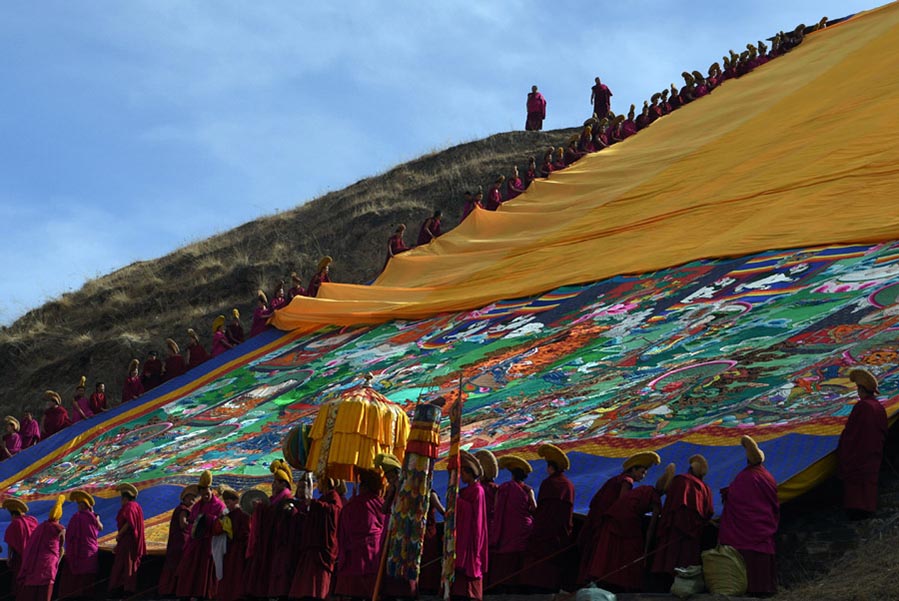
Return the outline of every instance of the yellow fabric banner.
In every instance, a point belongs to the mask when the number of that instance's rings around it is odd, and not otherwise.
[[[480,307],[497,300],[529,296],[564,285],[590,282],[620,274],[643,273],[699,259],[742,255],[774,249],[841,243],[895,240],[899,233],[899,5],[891,4],[811,35],[796,49],[661,119],[637,135],[532,184],[531,189],[496,212],[476,211],[459,226],[428,245],[397,256],[372,286],[325,284],[316,299],[298,298],[276,314],[271,323],[284,330],[309,330],[325,324],[348,325],[417,318]]]

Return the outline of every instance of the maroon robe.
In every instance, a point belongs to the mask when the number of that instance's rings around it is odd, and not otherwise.
[[[128,376],[125,380],[122,391],[122,402],[126,402],[134,399],[146,392],[139,376]]]
[[[525,483],[512,480],[504,483],[497,488],[493,521],[489,532],[490,556],[489,585],[501,581],[507,585],[517,584],[518,578],[506,579],[521,568],[522,554],[526,549],[533,525],[532,513],[535,509],[532,499],[532,488]]]
[[[483,577],[488,569],[488,531],[486,506],[484,489],[478,480],[459,490],[456,508],[456,544],[455,575],[451,590],[451,596],[479,600],[483,598]]]
[[[874,398],[865,398],[859,400],[852,409],[838,443],[837,454],[839,476],[843,483],[843,504],[845,509],[853,509],[871,513],[877,510],[877,487],[883,452],[888,426],[887,415],[882,405]]]
[[[72,402],[72,407],[69,411],[69,417],[72,424],[82,420],[82,412],[84,416],[83,419],[90,419],[94,414],[90,406],[90,400],[82,395],[74,398]]]
[[[494,185],[488,191],[486,200],[484,204],[484,209],[491,211],[496,211],[502,203],[502,196],[498,186]]]
[[[540,175],[544,178],[548,178],[555,169],[553,162],[549,159],[545,160],[541,167]]]
[[[234,324],[233,320],[226,328],[226,336],[233,346],[241,343],[245,340],[245,334],[242,326],[239,322]]]
[[[32,418],[31,420],[23,419],[21,423],[20,435],[22,439],[22,448],[28,448],[40,442],[41,438],[41,434],[39,422]]]
[[[519,176],[515,178],[510,178],[506,183],[506,196],[505,200],[507,201],[515,198],[525,191],[525,185]]]
[[[546,116],[546,100],[540,92],[528,92],[526,105],[527,111],[526,125],[525,129],[531,131],[538,131],[542,129],[542,123]]]
[[[382,271],[388,264],[391,258],[410,249],[404,243],[402,234],[396,234],[392,235],[388,240],[388,246],[384,264]]]
[[[388,519],[383,507],[383,498],[367,490],[362,490],[345,504],[340,513],[338,528],[338,543],[337,576],[334,591],[335,596],[370,598],[373,592],[375,581],[379,567],[382,542],[382,535]]]
[[[779,524],[779,507],[776,482],[771,474],[761,465],[748,466],[740,471],[728,487],[722,491],[725,501],[719,529],[719,543],[732,546],[743,555],[747,567],[748,593],[753,594],[776,593],[775,535]]]
[[[221,499],[212,494],[208,500],[198,499],[192,507],[190,513],[191,535],[184,548],[183,555],[177,574],[176,595],[181,598],[189,598],[193,597],[209,599],[214,597],[217,589],[217,584],[211,550],[211,545],[215,524],[224,513],[225,506]]]
[[[318,499],[310,500],[309,511],[302,528],[300,543],[300,555],[289,596],[295,598],[327,599],[330,593],[332,576],[336,564],[338,552],[338,541],[337,534],[341,509],[341,501],[338,492],[332,489],[325,493]]]
[[[4,541],[6,544],[8,553],[7,566],[11,574],[12,588],[13,595],[16,592],[18,575],[21,567],[22,560],[27,542],[38,525],[36,518],[28,515],[13,515],[4,535]]]
[[[220,329],[213,334],[213,339],[211,352],[211,356],[215,357],[223,353],[229,349],[225,332]]]
[[[137,573],[141,563],[142,557],[146,555],[146,547],[144,533],[144,518],[141,506],[136,501],[128,500],[119,510],[116,517],[118,531],[117,542],[114,552],[114,559],[109,578],[109,590],[113,591],[120,588],[132,593],[137,591]],[[122,532],[127,526],[127,532]]]
[[[564,161],[567,166],[572,164],[581,158],[587,153],[578,151],[569,146],[565,151],[564,156]]]
[[[532,168],[528,168],[525,174],[524,183],[526,188],[537,178],[537,174],[536,167]]]
[[[328,272],[320,271],[314,275],[310,281],[306,291],[307,296],[312,297],[316,297],[322,284],[330,281]]]
[[[643,585],[645,560],[636,561],[645,553],[645,536],[643,530],[643,516],[661,501],[659,494],[653,486],[639,486],[624,494],[605,512],[587,573],[588,579],[627,590],[639,590]]]
[[[243,598],[245,589],[244,573],[247,562],[246,558],[250,518],[238,508],[228,513],[231,524],[232,533],[228,541],[226,552],[223,559],[222,579],[218,581],[216,600],[221,601],[237,601]],[[215,535],[221,533],[221,520],[216,525]]]
[[[19,452],[22,448],[22,439],[18,432],[12,432],[4,435],[3,437],[3,441],[5,449],[0,449],[0,460],[9,458]]]
[[[253,313],[251,329],[249,335],[251,337],[255,336],[265,330],[267,326],[268,318],[272,316],[272,311],[267,306],[257,306]],[[307,289],[307,294],[309,293],[309,289]]]
[[[475,208],[484,208],[477,200],[471,199],[466,201],[463,206],[462,217],[463,221]]]
[[[25,547],[21,565],[18,576],[18,590],[16,596],[16,601],[50,601],[53,590],[53,585],[56,579],[62,547],[60,538],[66,530],[57,522],[48,520],[38,525],[31,535]]]
[[[538,563],[539,567],[524,574],[522,580],[524,584],[546,590],[557,591],[562,581],[565,564],[564,557],[560,552],[569,545],[573,526],[574,487],[570,480],[561,472],[556,472],[544,479],[540,486],[537,499],[537,506],[534,516],[533,527],[524,559],[524,566]],[[540,560],[552,555],[556,555],[552,559]]]
[[[187,368],[186,367],[184,359],[179,353],[175,355],[171,355],[166,358],[165,365],[164,381],[169,381],[185,373]]]
[[[157,358],[149,358],[144,361],[141,377],[142,383],[145,390],[150,390],[159,385],[162,381],[162,371],[163,365],[161,360]]]
[[[435,239],[441,235],[441,225],[440,218],[429,217],[421,225],[417,241],[417,245],[419,246],[428,244],[432,239]]]
[[[665,504],[661,512],[656,535],[656,550],[652,564],[652,571],[656,573],[665,573],[674,576],[674,568],[701,565],[702,535],[714,512],[713,499],[710,488],[699,478],[690,473],[674,476],[666,494]]]
[[[580,551],[580,564],[578,582],[582,583],[587,582],[589,569],[594,549],[596,549],[604,515],[615,502],[624,494],[633,489],[634,481],[632,477],[626,473],[621,473],[607,480],[603,485],[594,495],[590,503],[587,517],[578,535],[578,544]]]
[[[611,108],[611,98],[613,94],[606,85],[600,83],[591,87],[592,91],[594,107],[594,114],[601,119],[607,117]]]
[[[59,597],[89,597],[93,594],[99,568],[99,552],[98,537],[100,529],[99,517],[90,509],[82,509],[73,515],[69,521],[66,529],[64,561],[59,574]]]
[[[187,369],[193,369],[206,361],[209,357],[207,352],[201,344],[197,343],[188,346],[189,360],[187,364]]]
[[[91,411],[95,414],[97,414],[108,409],[108,405],[106,395],[105,393],[93,392],[90,398],[90,405]]]
[[[270,310],[273,311],[279,310],[288,304],[288,299],[284,296],[274,296],[270,303]]]
[[[488,531],[492,527],[494,520],[496,501],[498,486],[493,480],[485,482],[481,482],[481,485],[484,490],[487,516],[487,521]]]
[[[71,425],[71,421],[68,413],[65,408],[59,405],[54,405],[44,411],[43,424],[44,437],[48,437],[65,428]]]
[[[299,284],[295,284],[294,286],[287,290],[287,296],[288,304],[294,297],[301,296],[305,296],[305,288]]]
[[[295,570],[299,560],[301,538],[307,515],[306,507],[302,506],[298,510],[289,490],[285,490],[286,495],[280,496],[278,501],[270,505],[271,514],[268,520],[269,532],[268,540],[272,547],[269,553],[270,562],[268,584],[268,597],[285,597],[289,594],[293,580]]]
[[[182,503],[173,510],[170,521],[164,562],[158,585],[158,593],[163,596],[169,596],[175,594],[178,570],[181,563],[184,551],[190,536],[190,524],[188,520],[191,509]],[[182,527],[182,518],[186,524]]]

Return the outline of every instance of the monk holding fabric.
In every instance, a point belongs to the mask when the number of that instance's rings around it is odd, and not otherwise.
[[[62,506],[66,497],[60,494],[49,514],[48,520],[38,525],[29,538],[25,548],[18,576],[18,587],[16,601],[50,601],[53,593],[53,586],[56,579],[65,536],[65,528],[58,522],[62,516]]]
[[[311,278],[305,294],[310,297],[316,297],[322,284],[327,283],[331,281],[329,275],[330,265],[333,261],[332,257],[328,256],[320,258],[315,275]]]
[[[82,490],[77,490],[69,493],[69,501],[77,503],[79,510],[70,518],[66,531],[64,562],[59,574],[59,598],[92,597],[99,569],[99,553],[98,536],[103,527],[98,515],[93,511],[94,499],[90,494]]]
[[[72,402],[72,406],[69,412],[70,421],[73,423],[93,417],[94,414],[90,406],[90,400],[85,395],[86,376],[82,376],[76,388],[75,395]]]
[[[180,494],[180,503],[173,511],[170,518],[166,548],[165,557],[157,589],[159,594],[163,596],[170,596],[175,593],[179,567],[181,565],[185,547],[190,539],[190,511],[198,495],[199,491],[196,485],[190,485],[183,488]]]
[[[348,500],[341,510],[338,528],[338,544],[337,575],[334,592],[336,596],[367,599],[372,596],[379,566],[382,543],[382,536],[388,520],[383,507],[383,500],[380,495],[382,490],[382,476],[374,470],[361,470],[359,474],[359,486],[358,493]]]
[[[144,362],[141,377],[141,381],[145,390],[150,390],[160,384],[162,380],[163,363],[158,357],[158,352],[151,350]]]
[[[225,533],[228,539],[227,548],[222,561],[222,577],[218,582],[216,599],[220,601],[235,601],[244,598],[245,583],[244,578],[246,563],[246,556],[249,533],[249,516],[243,512],[239,505],[239,495],[235,490],[229,487],[224,487],[221,491],[221,497],[226,506],[227,512],[219,519],[214,528],[214,535]]]
[[[217,582],[212,554],[212,538],[214,534],[214,526],[224,513],[225,505],[212,491],[212,473],[205,469],[200,475],[197,487],[198,497],[191,509],[189,518],[191,534],[184,549],[183,557],[177,574],[176,597],[183,598],[212,599],[215,595]]]
[[[20,435],[23,449],[33,446],[41,441],[41,435],[40,424],[34,418],[31,410],[25,410],[21,422]]]
[[[886,412],[875,396],[879,393],[877,379],[868,371],[861,369],[854,369],[849,373],[850,380],[857,386],[858,401],[851,411],[838,443],[837,454],[839,475],[843,483],[843,507],[851,519],[862,519],[871,517],[877,508],[877,494],[878,480],[888,425]]]
[[[661,504],[660,498],[666,491],[675,474],[675,464],[669,464],[655,486],[639,486],[625,493],[605,512],[597,541],[587,572],[589,580],[599,582],[605,588],[626,591],[636,591],[642,589],[645,572],[645,559]],[[648,530],[643,532],[643,516],[648,512],[652,512],[652,517]]]
[[[318,484],[320,495],[319,499],[308,499],[308,514],[305,519],[301,533],[300,544],[300,555],[289,596],[298,599],[325,599],[329,596],[332,584],[332,576],[336,565],[338,553],[338,540],[337,535],[342,504],[337,489],[340,481],[326,476],[319,479]]]
[[[417,241],[418,246],[426,245],[437,238],[442,234],[441,227],[441,222],[442,212],[439,210],[435,210],[432,216],[427,218],[421,225]]]
[[[459,490],[456,508],[456,540],[455,577],[450,591],[453,599],[468,599],[479,600],[483,598],[483,577],[488,569],[488,529],[484,490],[478,480],[483,476],[481,465],[476,457],[465,451],[460,451],[460,481],[467,486]]]
[[[503,201],[500,189],[505,180],[504,176],[500,174],[488,190],[487,198],[484,204],[484,209],[491,211],[495,211],[499,208]]]
[[[193,369],[206,361],[209,357],[207,352],[202,345],[199,337],[195,330],[190,327],[187,331],[189,338],[187,353],[187,369]]]
[[[180,349],[177,343],[172,338],[167,338],[165,342],[169,350],[169,356],[166,358],[163,370],[163,381],[169,381],[185,373],[187,368],[184,359],[180,353]]]
[[[237,345],[241,343],[245,340],[245,335],[244,330],[240,321],[240,311],[235,307],[232,311],[232,320],[228,325],[226,331],[226,335],[229,342],[233,345]]]
[[[668,490],[659,523],[657,537],[657,549],[653,558],[652,573],[667,575],[666,588],[670,588],[675,568],[702,564],[701,558],[703,535],[714,512],[713,498],[710,488],[703,480],[709,469],[707,461],[703,456],[698,454],[690,457],[688,471],[674,477]]]
[[[4,536],[8,554],[7,565],[11,575],[12,587],[12,594],[16,595],[18,578],[26,546],[30,537],[39,524],[34,517],[27,515],[28,507],[23,501],[15,498],[6,498],[2,504],[2,508],[10,513],[11,520],[5,531]]]
[[[561,552],[569,545],[573,528],[573,520],[574,486],[564,473],[570,468],[570,462],[566,454],[555,445],[545,444],[538,447],[538,455],[545,459],[548,476],[541,483],[537,498],[537,507],[534,515],[533,530],[528,543],[528,548],[524,558],[524,568],[530,568],[522,577],[523,584],[545,591],[557,591],[562,583],[566,560]]]
[[[128,374],[123,384],[121,400],[123,403],[135,399],[144,393],[144,388],[138,373],[139,369],[139,361],[133,358],[129,365]]]
[[[287,290],[287,298],[288,304],[294,297],[301,296],[305,296],[305,289],[302,285],[302,280],[296,272],[292,272],[291,275],[292,287]]]
[[[249,335],[251,337],[255,336],[266,329],[268,318],[272,316],[273,312],[269,308],[267,295],[261,289],[257,291],[257,305],[253,312],[252,323]],[[306,293],[309,294],[308,288]]]
[[[588,572],[592,559],[593,552],[598,546],[598,540],[604,515],[618,499],[634,488],[634,484],[643,480],[650,468],[660,463],[660,458],[658,454],[651,451],[637,453],[624,461],[622,473],[608,479],[595,494],[591,500],[586,520],[580,531],[578,538],[581,559],[578,580],[580,584],[588,581]]]
[[[776,564],[774,536],[779,526],[779,506],[776,481],[763,465],[766,456],[750,436],[742,436],[741,441],[746,453],[748,467],[740,471],[728,487],[721,491],[724,504],[719,530],[718,543],[731,546],[741,553],[746,565],[749,594],[772,594],[776,592]]]
[[[405,244],[404,239],[404,235],[406,228],[405,224],[400,224],[395,230],[388,240],[387,247],[387,252],[382,270],[387,267],[390,259],[401,253],[408,251],[409,249]]]
[[[228,341],[225,329],[225,315],[219,315],[214,320],[212,325],[213,333],[213,338],[211,352],[211,356],[215,357],[223,353],[234,346]]]
[[[142,508],[136,501],[138,494],[137,488],[129,483],[121,483],[116,488],[121,497],[121,506],[116,517],[117,528],[116,545],[114,552],[114,559],[109,578],[109,591],[115,591],[122,588],[127,593],[135,593],[137,589],[137,574],[142,559],[147,553],[144,532],[144,518]]]
[[[513,166],[512,176],[506,180],[506,186],[505,201],[511,200],[515,198],[525,191],[526,186],[519,175],[519,170],[517,166]]]
[[[108,408],[108,403],[105,390],[105,385],[102,381],[95,384],[95,389],[90,398],[90,407],[92,412],[96,415],[107,410]]]
[[[71,425],[69,414],[62,405],[62,400],[59,394],[54,391],[49,390],[44,393],[48,400],[47,407],[44,412],[41,429],[45,437],[50,436],[63,429]]]
[[[536,509],[536,499],[533,489],[524,482],[533,469],[525,459],[511,453],[498,459],[498,467],[509,470],[512,476],[511,480],[500,485],[497,490],[493,523],[489,533],[490,562],[489,585],[502,581],[505,586],[513,586],[517,584],[518,578],[507,579],[521,569],[522,556],[526,549],[533,526],[533,514]]]
[[[544,97],[538,90],[537,86],[533,85],[527,97],[526,105],[527,113],[526,125],[525,129],[529,131],[537,131],[542,130],[542,125],[543,121],[546,117],[546,107],[547,103]]]
[[[6,431],[2,438],[2,442],[0,442],[0,460],[10,458],[22,449],[22,441],[19,433],[20,427],[19,421],[15,418],[7,415],[4,419],[4,423]]]

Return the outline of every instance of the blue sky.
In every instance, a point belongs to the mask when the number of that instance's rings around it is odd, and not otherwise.
[[[525,94],[536,83],[549,100],[546,128],[570,127],[590,115],[589,90],[597,74],[613,89],[613,110],[620,112],[679,79],[682,70],[705,69],[727,51],[826,15],[833,18],[874,7],[866,1],[714,2],[454,2],[318,2],[83,1],[5,2],[0,20],[0,71],[5,95],[0,103],[0,217],[5,228],[0,244],[4,275],[0,282],[0,324],[7,324],[29,309],[135,260],[149,259],[264,215],[287,209],[428,152],[523,126]]]

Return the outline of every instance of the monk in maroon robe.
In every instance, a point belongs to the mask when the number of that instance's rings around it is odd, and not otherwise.
[[[888,426],[886,411],[877,399],[878,387],[876,378],[866,370],[856,369],[850,372],[850,378],[857,386],[858,401],[851,411],[838,443],[837,454],[839,476],[843,483],[843,506],[850,518],[863,519],[872,515],[877,510],[877,492],[879,475]]]
[[[273,291],[271,302],[269,306],[270,310],[273,311],[279,310],[288,304],[288,300],[286,297],[283,281],[279,281],[274,292]]]
[[[513,166],[513,172],[511,177],[506,180],[506,184],[505,201],[507,201],[515,198],[525,191],[526,186],[519,175],[519,171],[517,166]]]
[[[18,577],[27,542],[38,525],[38,521],[32,516],[27,515],[28,507],[25,503],[17,499],[11,497],[3,500],[2,507],[10,513],[11,520],[5,531],[4,536],[7,552],[7,567],[10,573],[13,596],[16,592]]]
[[[596,116],[600,118],[608,117],[611,107],[611,98],[613,94],[607,86],[602,83],[599,77],[595,77],[595,84],[591,89],[591,97],[590,101],[593,106],[593,111]]]
[[[64,561],[59,573],[59,598],[92,597],[97,581],[97,575],[99,571],[99,551],[98,536],[103,527],[98,515],[93,511],[94,501],[92,495],[80,490],[70,493],[69,500],[78,503],[79,510],[70,519],[66,529],[65,552]]]
[[[577,139],[572,139],[564,152],[563,159],[566,166],[569,166],[583,157],[587,153],[577,150]]]
[[[524,180],[525,188],[529,187],[532,182],[538,177],[538,173],[537,169],[536,160],[532,155],[529,159],[528,166],[526,170]]]
[[[22,448],[28,448],[40,442],[41,438],[41,432],[39,423],[34,418],[31,410],[25,410],[21,422],[20,434],[22,441]]]
[[[676,110],[682,106],[682,102],[678,91],[673,82],[670,87],[670,92],[668,100],[672,111]]]
[[[505,180],[504,176],[500,175],[488,189],[486,201],[484,203],[484,209],[491,211],[496,211],[503,202],[502,195],[500,189]]]
[[[187,368],[186,364],[183,357],[180,353],[180,348],[173,339],[169,338],[165,340],[169,350],[169,356],[166,358],[163,369],[163,377],[164,381],[169,381],[185,373]]]
[[[53,391],[46,391],[45,395],[48,399],[47,407],[44,412],[41,429],[46,438],[65,428],[71,425],[69,414],[63,406],[59,394]]]
[[[763,465],[765,456],[751,437],[744,436],[740,439],[747,456],[747,467],[738,473],[729,486],[721,491],[724,507],[719,526],[719,543],[732,546],[741,553],[746,564],[748,587],[747,592],[751,595],[776,593],[776,562],[774,537],[779,526],[779,506],[776,481]]]
[[[159,385],[162,381],[162,375],[163,365],[156,351],[151,350],[144,362],[142,370],[141,379],[144,390],[150,390]]]
[[[421,567],[418,581],[416,587],[420,593],[435,594],[440,593],[440,585],[442,573],[442,566],[441,562],[443,551],[443,540],[437,528],[437,514],[445,516],[445,508],[436,492],[431,489],[430,500],[426,522],[425,535],[422,547]]]
[[[302,528],[300,543],[300,555],[289,596],[298,599],[328,599],[331,590],[333,573],[336,566],[338,551],[338,529],[342,503],[337,491],[338,481],[324,476],[319,482],[320,498],[308,500],[308,512]]]
[[[133,359],[129,365],[128,374],[123,384],[121,399],[123,403],[135,399],[145,392],[144,386],[138,373],[139,369],[139,360]]]
[[[555,169],[553,161],[553,153],[554,149],[550,149],[544,156],[543,162],[540,169],[540,177],[544,178],[548,178]]]
[[[240,321],[240,314],[238,309],[235,307],[232,311],[232,320],[228,325],[226,329],[226,335],[229,342],[233,345],[237,345],[241,343],[245,340],[245,335],[244,330]]]
[[[108,403],[105,390],[105,385],[102,381],[95,384],[95,389],[90,398],[90,406],[91,410],[95,415],[107,410],[108,408]]]
[[[212,490],[212,474],[206,469],[201,475],[197,486],[198,496],[191,509],[189,518],[191,533],[183,552],[183,556],[177,574],[176,597],[183,598],[211,599],[216,595],[217,583],[212,554],[212,540],[215,525],[225,512],[225,505]]]
[[[489,531],[490,565],[488,583],[491,587],[496,584],[506,587],[517,585],[519,578],[513,575],[521,569],[522,556],[526,549],[533,526],[533,514],[536,510],[536,499],[533,489],[524,482],[532,469],[529,463],[516,455],[506,455],[498,459],[499,467],[510,471],[512,479],[499,486],[496,493],[495,510],[492,525]]]
[[[187,351],[187,360],[186,358],[187,369],[193,369],[208,360],[209,356],[206,350],[201,343],[198,335],[195,330],[189,327],[188,332],[189,339]]]
[[[215,357],[234,347],[228,340],[225,330],[224,321],[224,316],[218,316],[222,318],[222,323],[216,325],[216,328],[213,334],[213,338],[211,356]]]
[[[85,396],[85,385],[86,379],[83,375],[76,389],[69,413],[70,420],[73,424],[79,421],[88,419],[94,415],[93,411],[91,410],[89,398]]]
[[[157,588],[159,595],[168,596],[174,595],[176,588],[178,572],[187,543],[190,539],[190,511],[195,501],[199,491],[196,485],[190,485],[183,488],[181,492],[179,505],[172,511],[169,527],[164,561]]]
[[[0,442],[0,460],[10,458],[22,449],[22,441],[19,432],[20,426],[18,420],[11,416],[6,416],[4,423],[6,431],[2,438],[2,442]]]
[[[331,281],[329,275],[330,265],[334,260],[329,256],[325,256],[319,261],[315,275],[311,278],[306,291],[307,296],[312,297],[316,297],[322,284],[327,283]]]
[[[250,519],[241,509],[239,505],[239,496],[233,489],[225,488],[221,494],[222,499],[226,506],[228,512],[215,524],[214,535],[222,534],[225,530],[224,525],[226,519],[230,524],[231,533],[226,533],[228,537],[227,549],[223,558],[222,577],[218,582],[216,600],[221,601],[237,601],[244,598],[245,584],[244,578]]]
[[[390,259],[403,252],[409,250],[404,241],[404,235],[406,228],[405,224],[400,224],[395,230],[393,235],[388,240],[387,247],[387,251],[384,264],[382,271],[386,267],[390,260]]]
[[[674,477],[668,490],[658,526],[656,549],[652,563],[652,573],[667,575],[665,588],[670,588],[675,568],[701,564],[701,553],[703,549],[703,535],[715,510],[710,487],[702,480],[708,472],[708,463],[702,455],[695,455],[689,458],[689,468],[687,472]]]
[[[654,487],[640,486],[626,492],[616,500],[604,514],[596,546],[593,551],[587,574],[589,580],[599,582],[601,587],[617,591],[636,591],[642,589],[644,580],[645,559],[640,559],[647,554],[648,546],[661,505],[661,498],[674,476],[675,465],[670,463],[665,472]],[[651,510],[652,518],[647,532],[643,532],[643,516]]]
[[[138,491],[133,485],[125,483],[118,485],[117,489],[121,496],[121,506],[116,517],[117,528],[116,545],[114,552],[114,559],[109,578],[109,590],[114,591],[122,589],[127,593],[137,593],[137,574],[142,559],[147,553],[144,532],[144,518],[142,508],[136,501]]]
[[[298,296],[305,296],[305,289],[302,284],[302,280],[297,272],[292,272],[291,277],[292,287],[287,290],[287,300],[288,304],[294,298]]]
[[[494,516],[498,486],[495,482],[499,469],[497,459],[493,453],[486,449],[478,450],[474,455],[480,463],[482,472],[479,481],[484,491],[487,517],[488,536],[494,520]]]
[[[547,103],[544,97],[538,90],[535,84],[527,96],[526,106],[527,112],[526,126],[525,129],[529,131],[538,131],[542,129],[543,120],[546,118],[546,109]]]
[[[573,527],[574,486],[564,473],[571,465],[565,453],[553,445],[545,444],[538,448],[538,454],[546,460],[548,475],[540,485],[537,500],[537,507],[534,515],[533,528],[523,562],[525,567],[534,566],[522,576],[522,583],[543,591],[557,591],[562,583],[566,567],[565,556],[561,553],[570,544]]]
[[[659,455],[650,451],[635,454],[625,460],[622,473],[608,479],[596,493],[591,500],[586,520],[581,529],[578,536],[578,545],[580,552],[580,565],[578,579],[578,583],[587,583],[589,576],[588,571],[590,567],[594,550],[599,546],[598,539],[605,514],[617,500],[634,488],[634,484],[643,480],[651,467],[660,463]]]
[[[455,574],[450,593],[453,599],[464,599],[479,600],[483,598],[483,578],[488,569],[488,529],[485,496],[483,488],[478,478],[482,476],[482,470],[479,460],[462,450],[459,475],[461,482],[467,486],[459,490],[456,508],[456,543]]]
[[[338,555],[334,595],[339,596],[359,598],[371,598],[380,563],[382,536],[389,516],[385,514],[381,495],[382,481],[380,474],[372,470],[362,470],[359,475],[360,480],[358,493],[348,500],[341,510],[338,528]]]
[[[18,576],[18,586],[16,601],[50,601],[53,593],[53,586],[56,579],[65,536],[65,528],[58,522],[62,515],[62,506],[65,496],[60,495],[47,520],[36,527],[27,542]]]
[[[441,220],[442,214],[440,210],[435,210],[432,216],[427,218],[420,227],[417,242],[417,246],[426,245],[441,235]]]
[[[257,305],[253,312],[251,328],[249,334],[250,337],[255,336],[266,329],[268,320],[273,314],[268,305],[268,299],[266,295],[262,290],[258,290],[257,295]],[[307,295],[313,296],[309,293],[310,289],[307,287]]]

